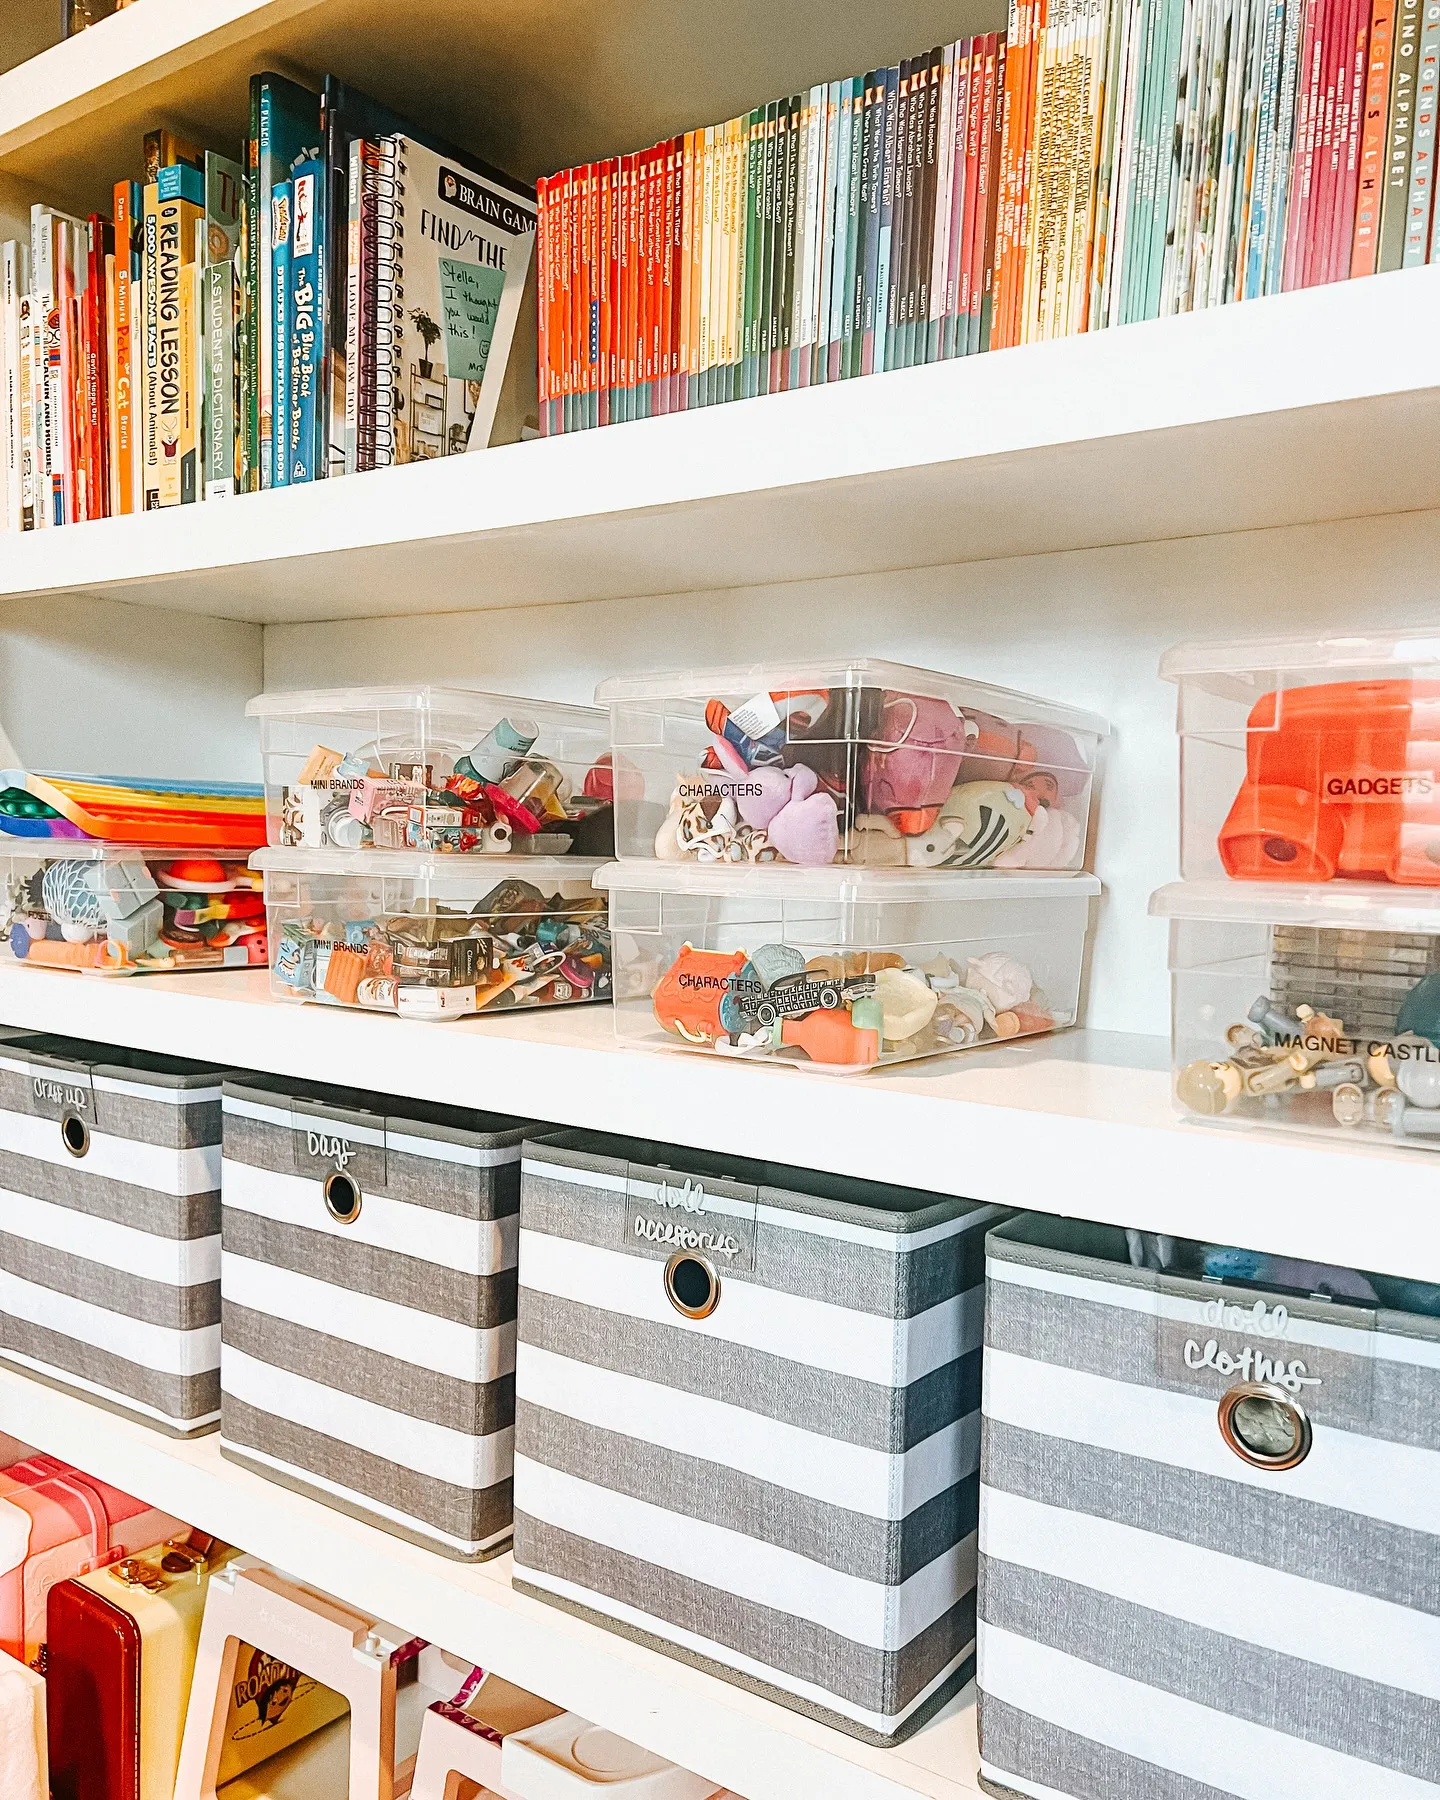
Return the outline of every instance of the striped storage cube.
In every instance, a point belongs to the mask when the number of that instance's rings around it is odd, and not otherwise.
[[[219,1279],[220,1071],[177,1059],[59,1037],[33,1035],[0,1040],[0,1357],[177,1436],[214,1430],[219,1414]]]
[[[532,1122],[274,1078],[247,1076],[224,1086],[221,1452],[270,1477],[449,1556],[472,1561],[497,1554],[510,1540],[514,1393],[515,1273],[521,1143]]]
[[[1440,1800],[1440,1319],[1385,1306],[1132,1268],[1123,1231],[1027,1217],[990,1235],[982,1459],[979,1697],[982,1777],[991,1793],[1072,1800]],[[1413,1285],[1373,1278],[1379,1292],[1404,1307],[1419,1298]],[[1366,1287],[1349,1272],[1338,1291]]]
[[[891,1743],[914,1729],[969,1677],[973,1661],[984,1227],[997,1209],[839,1177],[577,1132],[528,1143],[523,1176],[515,1472],[516,1585],[874,1743]]]

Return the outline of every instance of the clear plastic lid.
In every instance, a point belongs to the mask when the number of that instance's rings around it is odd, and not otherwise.
[[[0,837],[0,860],[104,862],[122,859],[130,860],[247,863],[255,853],[252,847],[213,848],[209,847],[134,844],[109,840],[90,840]]]
[[[637,861],[601,865],[592,885],[606,891],[673,893],[720,897],[773,898],[780,901],[805,900],[863,904],[941,902],[963,906],[968,901],[1071,899],[1100,894],[1100,880],[1088,873],[1033,874],[1027,871],[948,871],[941,873],[836,865],[801,867],[788,865]]]
[[[1440,673],[1440,633],[1432,626],[1418,625],[1378,634],[1319,637],[1310,635],[1189,642],[1164,652],[1158,669],[1162,678],[1173,681],[1204,676],[1235,676],[1259,672],[1268,677],[1279,671],[1319,676],[1329,673],[1359,676],[1369,672],[1393,678],[1422,671]]]
[[[481,858],[455,853],[422,853],[368,849],[306,848],[269,846],[250,853],[249,867],[270,874],[374,878],[462,884],[482,895],[510,876],[541,886],[548,882],[589,882],[602,867],[602,859],[577,856],[550,857],[514,854]]]
[[[871,658],[854,658],[737,666],[715,669],[693,669],[609,678],[597,685],[596,700],[604,704],[671,698],[708,698],[718,694],[830,689],[882,689],[943,699],[961,706],[1010,715],[1100,737],[1108,736],[1109,724],[1099,716],[1024,693],[954,675]]]
[[[1302,884],[1215,879],[1174,882],[1152,894],[1148,911],[1155,917],[1244,923],[1298,925],[1331,929],[1440,934],[1440,889],[1406,888],[1387,883],[1337,882]]]
[[[280,717],[330,716],[370,712],[420,711],[440,715],[468,715],[487,709],[533,708],[547,719],[559,718],[574,724],[595,725],[599,719],[598,708],[464,687],[419,684],[387,687],[357,687],[265,693],[253,697],[246,705],[246,716],[265,718]]]

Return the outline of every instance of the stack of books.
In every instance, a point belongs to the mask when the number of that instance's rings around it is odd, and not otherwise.
[[[318,94],[275,74],[251,79],[249,139],[235,160],[160,130],[144,138],[142,179],[116,183],[111,214],[78,218],[41,204],[32,209],[30,243],[0,243],[0,522],[13,529],[37,529],[221,497],[484,447],[490,441],[533,254],[535,192],[329,77]]]
[[[884,69],[815,87],[638,152],[572,168],[539,183],[540,426],[550,434],[978,352],[1440,260],[1434,213],[1435,106],[1440,79],[1440,0],[1011,0],[1007,33],[961,40]]]

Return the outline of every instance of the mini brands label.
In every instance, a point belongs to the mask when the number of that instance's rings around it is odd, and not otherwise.
[[[1428,770],[1391,771],[1351,771],[1326,772],[1322,777],[1321,790],[1323,802],[1332,804],[1392,803],[1396,801],[1423,802],[1433,799],[1436,786],[1436,772]]]
[[[678,1252],[690,1252],[709,1260],[717,1271],[754,1269],[756,1193],[727,1182],[724,1193],[707,1192],[704,1183],[692,1177],[667,1176],[662,1170],[639,1176],[633,1170],[627,1182],[624,1234],[628,1249],[665,1261]]]

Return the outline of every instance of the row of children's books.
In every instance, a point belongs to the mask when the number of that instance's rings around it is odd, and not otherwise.
[[[1440,260],[1432,183],[1440,64],[1440,0],[1011,0],[1007,30],[938,47],[894,66],[812,88],[637,152],[569,169],[539,183],[539,421],[546,435],[921,363]]]
[[[145,137],[143,179],[116,183],[111,214],[77,218],[42,204],[32,208],[30,241],[0,244],[0,522],[13,529],[35,529],[218,498],[481,448],[490,443],[533,260],[535,191],[329,77],[318,93],[274,73],[251,80],[249,139],[236,160],[159,129]]]

